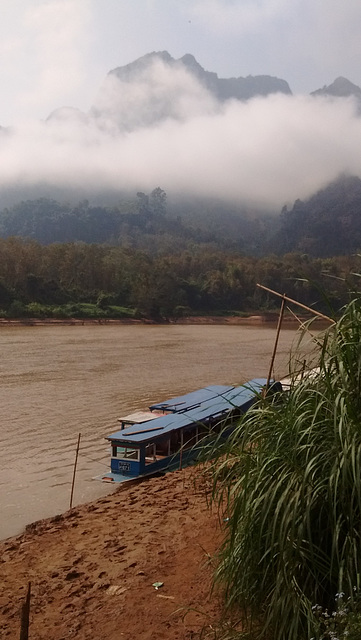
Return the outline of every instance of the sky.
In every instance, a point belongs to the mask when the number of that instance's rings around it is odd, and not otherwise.
[[[30,184],[48,181],[91,184],[96,176],[104,186],[118,184],[135,188],[160,187],[197,193],[228,191],[230,199],[250,201],[277,207],[298,197],[305,197],[344,171],[360,172],[360,124],[353,104],[335,105],[307,98],[310,92],[330,83],[340,74],[361,87],[361,3],[356,0],[208,0],[0,0],[0,126],[13,128],[13,135],[0,146],[0,187],[23,181]],[[123,133],[110,135],[107,125],[105,134],[69,121],[57,128],[54,122],[45,133],[42,124],[53,111],[62,106],[74,107],[86,113],[99,99],[99,92],[110,70],[129,63],[147,53],[166,50],[176,59],[190,52],[204,68],[225,77],[267,74],[287,80],[294,95],[290,98],[276,96],[246,104],[219,106],[188,78],[177,76],[178,89],[187,95],[180,120]],[[131,106],[136,117],[140,117],[150,90],[147,85],[145,94],[129,96],[125,90],[117,98],[124,112]],[[165,95],[174,81],[160,68],[154,70],[156,81]]]

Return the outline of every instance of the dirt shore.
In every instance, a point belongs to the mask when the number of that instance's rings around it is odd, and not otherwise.
[[[135,640],[151,640],[189,640],[198,638],[202,632],[209,631],[220,617],[220,603],[216,594],[211,593],[211,559],[221,539],[218,516],[208,509],[204,484],[195,483],[195,468],[152,478],[120,490],[95,502],[78,507],[62,515],[29,525],[23,534],[0,543],[0,638],[18,638],[20,631],[20,612],[30,580],[31,586],[30,640],[64,640],[70,638],[81,640]],[[157,582],[164,584],[157,589],[152,584]]]
[[[154,321],[143,319],[143,320],[127,318],[112,319],[108,318],[96,319],[85,319],[73,318],[63,319],[47,318],[41,319],[37,318],[9,319],[0,317],[0,327],[19,326],[62,326],[107,325],[129,325],[160,324]],[[161,324],[198,324],[239,325],[260,325],[276,323],[278,319],[278,313],[272,313],[265,315],[254,315],[245,317],[233,316],[193,316],[168,320]],[[300,316],[298,321],[294,316],[285,316],[283,320],[283,325],[288,325],[293,327],[298,325],[300,320],[303,321],[308,319]]]

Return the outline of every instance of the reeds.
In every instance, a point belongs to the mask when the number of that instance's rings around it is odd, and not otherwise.
[[[312,608],[315,604],[333,614],[336,592],[345,592],[351,606],[360,589],[361,563],[361,301],[356,297],[343,311],[342,317],[319,338],[312,365],[318,367],[317,375],[305,373],[302,379],[275,403],[261,397],[254,408],[247,412],[225,444],[216,443],[208,452],[213,488],[213,500],[220,505],[225,526],[225,538],[219,553],[216,581],[224,588],[227,606],[239,608],[243,613],[243,625],[248,637],[282,640],[308,640],[312,636],[317,637],[317,626]]]

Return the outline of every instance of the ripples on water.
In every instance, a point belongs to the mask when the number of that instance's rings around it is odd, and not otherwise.
[[[1,362],[0,371],[2,418],[0,429],[0,501],[1,507],[0,538],[19,533],[26,523],[68,510],[77,436],[82,432],[73,505],[92,500],[113,490],[110,485],[95,481],[93,477],[108,470],[110,450],[104,437],[118,429],[117,418],[134,410],[148,407],[152,403],[211,384],[240,384],[254,377],[267,377],[276,330],[272,327],[241,327],[218,325],[189,325],[149,326],[127,325],[99,326],[42,327],[0,327]],[[288,353],[294,337],[294,331],[286,330],[281,333],[276,363],[276,374],[287,375]]]

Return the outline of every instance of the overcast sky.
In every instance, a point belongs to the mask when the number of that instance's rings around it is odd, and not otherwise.
[[[0,0],[0,125],[6,126],[25,118],[45,118],[54,108],[66,105],[88,110],[104,77],[109,70],[128,63],[149,52],[167,50],[175,59],[191,52],[206,70],[217,72],[220,77],[266,74],[277,76],[288,81],[294,93],[308,93],[342,75],[361,86],[361,0],[234,0]]]
[[[0,0],[0,125],[11,127],[11,135],[2,135],[0,147],[0,189],[47,184],[82,189],[87,195],[93,189],[151,190],[159,186],[171,194],[178,193],[219,197],[277,210],[299,198],[304,199],[345,172],[361,176],[361,117],[353,100],[332,101],[322,98],[310,98],[308,94],[342,75],[361,87],[361,0],[223,0]],[[185,69],[171,70],[160,63],[154,65],[147,76],[132,84],[103,85],[108,72],[150,52],[165,50],[177,59],[190,52],[205,69],[224,77],[268,74],[287,80],[294,96],[277,95],[240,102],[218,103]],[[82,119],[71,111],[44,126],[44,122],[52,111],[67,105],[87,112],[99,98],[108,120]],[[160,106],[172,117],[162,121],[152,110]],[[112,120],[115,107],[125,124],[118,129]]]

